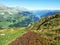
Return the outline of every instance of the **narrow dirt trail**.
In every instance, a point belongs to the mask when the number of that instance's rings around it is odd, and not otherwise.
[[[43,45],[43,44],[42,40],[40,36],[34,32],[31,31],[25,34],[21,37],[18,38],[14,41],[7,45]]]

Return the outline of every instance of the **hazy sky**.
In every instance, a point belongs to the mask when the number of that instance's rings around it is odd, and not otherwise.
[[[60,10],[60,0],[0,0],[0,4],[1,3],[8,6],[19,6],[27,8],[31,10],[43,10],[48,9],[51,10],[49,9],[53,10],[51,9],[56,10],[54,9],[59,10]]]

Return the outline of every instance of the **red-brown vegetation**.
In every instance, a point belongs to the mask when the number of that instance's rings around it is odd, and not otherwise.
[[[21,37],[17,38],[16,40],[9,44],[10,45],[43,45],[42,38],[36,33],[31,31],[25,34]]]

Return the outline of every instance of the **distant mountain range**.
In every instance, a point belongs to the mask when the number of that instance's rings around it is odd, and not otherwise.
[[[48,16],[51,16],[58,12],[60,12],[60,10],[33,10],[35,11],[31,11],[40,18]]]
[[[24,27],[34,24],[34,22],[36,22],[38,20],[40,19],[35,15],[29,11],[28,12],[25,8],[13,7],[8,7],[4,5],[1,5],[0,8],[0,28],[15,27]]]
[[[2,4],[0,6],[0,28],[14,27],[24,27],[29,26],[33,24],[37,21],[43,17],[54,15],[55,13],[60,12],[60,10],[36,10],[30,11],[23,7],[22,8],[18,6],[14,7],[8,7]]]

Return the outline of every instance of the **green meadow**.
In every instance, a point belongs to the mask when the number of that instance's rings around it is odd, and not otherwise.
[[[14,40],[18,37],[22,36],[23,34],[27,32],[28,31],[24,29],[26,28],[24,27],[20,28],[14,28],[4,29],[0,30],[0,45],[8,45],[8,43],[12,42]]]

